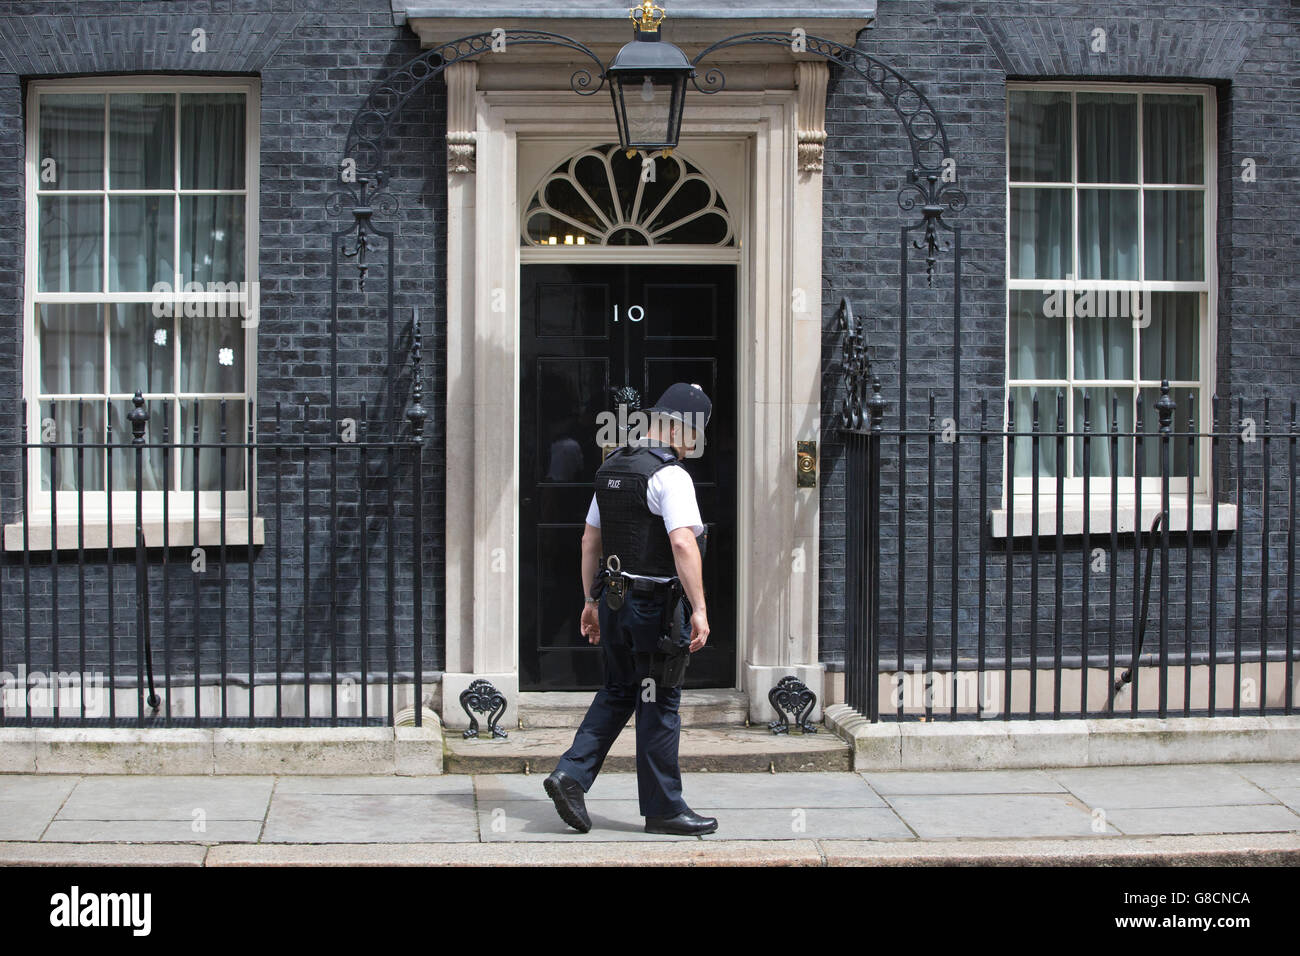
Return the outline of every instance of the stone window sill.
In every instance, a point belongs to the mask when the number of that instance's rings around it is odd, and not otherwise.
[[[1112,507],[1108,499],[1093,495],[1090,504],[1089,534],[1093,537],[1111,534]],[[1063,536],[1082,536],[1084,511],[1081,497],[1068,496],[1063,501],[1062,512]],[[1040,496],[1038,511],[1038,532],[1040,538],[1056,536],[1057,505],[1054,496]],[[1121,497],[1116,510],[1117,532],[1123,534],[1133,534],[1136,509],[1133,497]],[[1193,532],[1210,531],[1212,526],[1211,502],[1207,499],[1193,499],[1192,528]],[[1018,502],[1015,509],[1013,530],[1015,539],[1032,537],[1033,506],[1020,507]],[[1170,502],[1170,531],[1176,533],[1185,531],[1187,526],[1187,504],[1185,499]],[[1235,504],[1219,502],[1218,507],[1218,530],[1222,532],[1236,531],[1237,511]],[[1144,532],[1148,531],[1160,509],[1158,492],[1152,501],[1149,494],[1143,494],[1141,519],[1139,525]],[[1003,539],[1007,537],[1007,510],[1002,508],[990,512],[991,537]]]
[[[170,547],[213,547],[222,544],[220,514],[206,515],[200,512],[197,544],[194,539],[192,515],[184,517],[170,516],[167,542]],[[51,550],[51,526],[48,515],[33,517],[27,526],[28,546],[31,552],[46,552]],[[103,516],[87,516],[84,522],[84,549],[89,550],[105,550],[108,545],[108,522]],[[249,532],[248,514],[228,511],[226,517],[225,545],[236,547],[247,547]],[[135,520],[133,515],[123,516],[115,515],[112,528],[112,540],[114,549],[135,547]],[[78,548],[79,528],[76,520],[68,521],[60,520],[57,531],[57,550],[74,551]],[[164,540],[162,516],[145,517],[143,524],[146,547],[162,548]],[[22,552],[24,527],[21,521],[4,525],[3,546],[5,552]],[[253,546],[262,546],[265,541],[265,519],[255,515],[252,522]]]

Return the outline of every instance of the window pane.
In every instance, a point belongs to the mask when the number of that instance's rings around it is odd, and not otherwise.
[[[110,136],[109,187],[115,189],[169,189],[174,187],[174,131],[175,97],[173,93],[127,93],[110,95]]]
[[[1147,94],[1143,98],[1144,119],[1143,161],[1145,181],[1151,183],[1180,184],[1204,184],[1203,97],[1192,95]]]
[[[540,244],[548,244],[550,239],[554,236],[556,245],[566,244],[573,245],[599,244],[600,240],[594,233],[585,231],[564,220],[539,210],[528,217],[526,229],[528,237],[534,242]]]
[[[1049,317],[1044,307],[1046,293],[1038,291],[1011,291],[1010,296],[1009,355],[1009,377],[1016,379],[1064,378],[1066,374],[1066,320],[1063,316]]]
[[[92,304],[43,304],[38,306],[37,330],[40,352],[40,378],[37,389],[43,394],[78,394],[103,392],[102,368],[104,343],[99,306]]]
[[[1141,378],[1148,380],[1200,380],[1199,293],[1156,292],[1147,294],[1146,298],[1150,305],[1150,322],[1141,332]]]
[[[110,391],[116,393],[133,393],[138,390],[145,394],[167,392],[173,390],[173,320],[169,317],[155,317],[151,303],[109,304],[110,368]]]
[[[1014,456],[1016,477],[1031,477],[1033,473],[1033,438],[1031,433],[1039,433],[1039,478],[1055,477],[1056,449],[1057,388],[1034,389],[1026,387],[1011,389],[1015,412],[1014,430],[1016,434]],[[1036,392],[1038,396],[1038,419],[1035,427],[1033,407],[1033,397]],[[1040,494],[1051,490],[1041,486]]]
[[[244,280],[244,209],[245,201],[243,196],[186,196],[181,199],[181,271],[184,282],[239,282]]]
[[[222,393],[243,392],[245,387],[244,358],[245,331],[242,326],[243,320],[237,316],[232,318],[183,318],[179,320],[181,391],[189,393]]]
[[[243,93],[193,93],[180,95],[181,188],[186,189],[243,189],[245,185],[245,98]]]
[[[1074,378],[1079,379],[1134,379],[1134,335],[1132,318],[1119,316],[1118,310],[1111,311],[1107,294],[1092,291],[1075,297],[1080,306],[1096,306],[1085,311],[1100,313],[1095,315],[1076,316],[1074,334]]]
[[[542,188],[545,199],[550,208],[561,214],[590,227],[592,232],[603,232],[605,227],[597,211],[567,179],[555,179]],[[575,227],[567,222],[560,231],[575,232]],[[566,221],[557,219],[560,223]]]
[[[111,197],[109,201],[110,223],[110,260],[109,265],[110,291],[148,291],[158,282],[173,283],[174,199],[170,196]]]
[[[226,445],[241,444],[246,441],[245,422],[245,403],[241,401],[226,401],[223,419],[222,403],[214,400],[194,401],[181,401],[182,442],[191,443],[191,447],[181,449],[181,490],[194,490],[194,429],[197,420],[199,432],[198,438],[199,444],[217,445],[221,443],[224,422]],[[199,491],[220,491],[222,487],[221,447],[199,447]],[[225,452],[225,492],[243,490],[245,469],[243,448],[229,446]]]
[[[1069,189],[1013,188],[1011,192],[1010,250],[1012,278],[1065,278],[1067,273],[1072,271],[1071,240],[1072,231],[1070,193]]]
[[[1079,189],[1078,195],[1079,239],[1079,261],[1080,279],[1138,280],[1138,190],[1122,190]]]
[[[1089,433],[1107,436],[1115,426],[1120,433],[1131,432],[1133,428],[1133,388],[1075,388],[1074,397],[1074,431],[1084,432],[1085,409],[1087,413]],[[1118,458],[1119,476],[1132,477],[1133,441],[1131,437],[1120,437],[1113,448],[1110,437],[1098,437],[1090,439],[1088,470],[1085,474],[1083,459],[1083,439],[1081,435],[1074,439],[1074,477],[1108,477],[1112,475],[1115,459]]]
[[[1133,94],[1103,93],[1078,93],[1076,102],[1078,129],[1078,182],[1137,183],[1137,96]]]
[[[84,197],[58,197],[44,196],[39,199],[39,292],[99,292],[102,284],[103,200],[100,196]]]
[[[1203,191],[1155,190],[1145,192],[1145,278],[1149,280],[1200,281],[1204,278],[1204,196]]]
[[[1173,433],[1186,433],[1188,429],[1189,398],[1195,403],[1199,398],[1199,389],[1170,388],[1170,396],[1177,403],[1172,420]],[[1143,473],[1145,477],[1160,477],[1162,473],[1162,440],[1157,436],[1145,438],[1143,452]],[[1171,476],[1185,478],[1188,474],[1188,439],[1184,434],[1171,437],[1170,442]],[[1160,397],[1160,388],[1148,387],[1141,390],[1146,417],[1145,431],[1159,433],[1159,417],[1156,403]],[[1195,422],[1197,430],[1204,430],[1204,423],[1200,421],[1200,409],[1196,405]],[[1196,456],[1192,456],[1192,474],[1194,478],[1198,473]]]
[[[1013,91],[1009,93],[1009,155],[1011,181],[1066,182],[1071,181],[1070,140],[1071,106],[1069,92]]]
[[[104,458],[102,449],[68,447],[38,451],[41,473],[40,484],[41,490],[74,491],[80,487],[87,491],[102,491],[104,487]],[[40,437],[53,424],[54,443],[71,445],[100,443],[104,441],[104,403],[100,401],[42,401],[40,405]],[[59,513],[59,522],[76,519],[75,507],[70,513]],[[47,503],[39,502],[38,507]]]
[[[134,449],[119,447],[133,443],[134,433],[129,415],[135,409],[132,400],[112,400],[109,404],[113,443],[112,456],[112,487],[114,491],[136,490],[136,458]],[[141,486],[143,491],[158,491],[167,488],[162,448],[145,448],[141,455],[140,472]],[[146,445],[162,443],[164,435],[164,423],[167,410],[163,401],[149,401],[144,406],[148,414],[144,436]],[[172,461],[175,461],[176,452],[172,452]]]
[[[103,187],[104,143],[104,97],[99,94],[41,94],[39,110],[40,135],[39,156],[39,189],[98,189]]]

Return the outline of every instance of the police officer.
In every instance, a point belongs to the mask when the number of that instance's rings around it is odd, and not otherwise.
[[[544,784],[563,821],[583,833],[591,828],[584,800],[615,739],[635,711],[639,805],[647,833],[696,835],[716,831],[717,819],[696,815],[683,800],[678,756],[680,727],[679,702],[689,655],[705,646],[709,632],[702,578],[701,536],[704,530],[691,478],[678,461],[703,452],[703,429],[711,412],[711,402],[699,386],[679,382],[669,387],[650,411],[650,425],[644,441],[615,449],[599,468],[582,543],[582,578],[586,602],[581,619],[581,632],[603,648],[605,679],[570,746]]]

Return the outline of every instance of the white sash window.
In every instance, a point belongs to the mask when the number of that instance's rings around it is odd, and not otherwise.
[[[1212,88],[1123,84],[1079,86],[1048,83],[1010,85],[1008,93],[1007,399],[1014,404],[1016,431],[1031,430],[1033,395],[1039,398],[1039,428],[1050,433],[1057,427],[1057,394],[1063,395],[1065,430],[1082,431],[1087,397],[1092,431],[1106,434],[1117,416],[1120,431],[1133,431],[1140,395],[1144,431],[1156,431],[1160,380],[1168,378],[1175,403],[1174,431],[1187,431],[1189,402],[1197,430],[1208,430],[1214,366],[1214,251],[1215,102]],[[1053,492],[1058,468],[1064,471],[1068,492],[1079,493],[1083,479],[1082,438],[1069,441],[1059,462],[1054,438],[1040,442],[1040,480],[1044,491]],[[1117,469],[1122,489],[1133,491],[1134,442],[1123,439],[1114,461],[1108,439],[1091,442],[1091,468],[1096,492],[1109,493],[1111,472]],[[1185,489],[1189,475],[1201,485],[1207,461],[1203,453],[1189,457],[1185,439],[1173,441],[1173,487]],[[1033,466],[1030,440],[1019,439],[1013,465],[1017,495],[1027,493]],[[1158,442],[1146,440],[1141,464],[1144,480],[1158,488]]]
[[[30,442],[87,443],[130,443],[132,395],[140,390],[150,413],[148,442],[177,441],[209,443],[245,441],[249,398],[253,393],[257,308],[257,83],[251,79],[131,77],[32,83],[28,99],[25,387]],[[111,470],[104,449],[33,451],[29,465],[29,515],[48,521],[51,497],[56,494],[60,525],[77,522],[78,495],[90,517],[103,515],[111,491],[114,510],[133,513],[136,484],[133,454],[115,450]],[[204,449],[196,472],[193,454],[173,452],[165,466],[162,449],[147,450],[141,475],[147,513],[160,515],[163,493],[172,493],[171,511],[192,515],[195,484],[204,514],[217,510],[223,480],[218,452]],[[227,452],[224,478],[228,507],[247,512],[247,464],[241,448]]]

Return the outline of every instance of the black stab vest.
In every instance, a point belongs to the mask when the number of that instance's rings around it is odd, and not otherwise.
[[[611,453],[596,471],[595,494],[601,522],[602,568],[610,555],[617,555],[621,570],[640,575],[672,577],[677,574],[671,545],[662,516],[651,513],[647,501],[648,482],[654,473],[679,461],[670,449],[653,447],[633,447],[623,446]]]

